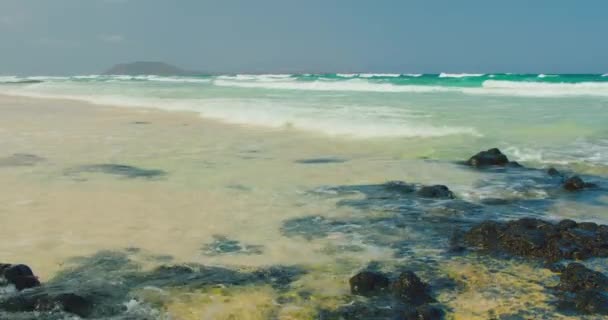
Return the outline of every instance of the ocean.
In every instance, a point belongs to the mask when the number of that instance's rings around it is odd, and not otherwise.
[[[381,313],[392,308],[386,300],[351,296],[348,279],[360,270],[379,270],[393,277],[405,269],[414,271],[432,287],[437,303],[451,319],[600,319],[559,309],[559,295],[550,290],[560,279],[539,260],[488,255],[472,250],[453,252],[454,237],[484,220],[502,221],[531,217],[553,222],[565,219],[608,224],[608,74],[354,74],[247,74],[170,77],[111,75],[0,77],[0,253],[0,263],[27,263],[46,285],[44,294],[74,293],[95,301],[80,314],[93,319],[343,319],[372,309]],[[523,167],[476,169],[463,164],[472,154],[495,147]],[[43,319],[65,319],[71,313],[54,309],[35,314],[30,310],[5,311],[2,300],[18,293],[0,285],[0,318],[28,319],[35,315]],[[452,190],[455,199],[422,199],[401,191],[440,184]],[[598,187],[573,193],[562,190],[562,180],[575,174]],[[586,266],[608,273],[607,258],[586,259]],[[551,166],[563,173],[559,178],[546,173]]]
[[[130,107],[152,107],[167,110],[194,111],[204,117],[238,124],[277,128],[286,127],[331,136],[368,139],[392,137],[419,138],[456,137],[467,138],[472,147],[497,146],[510,150],[516,160],[555,165],[573,163],[589,166],[608,164],[608,147],[605,110],[608,99],[608,79],[607,75],[451,74],[367,74],[235,75],[180,77],[138,76],[107,76],[99,75],[64,77],[0,77],[0,93],[35,97],[76,99],[94,103]],[[442,148],[441,152],[449,156],[449,151]]]

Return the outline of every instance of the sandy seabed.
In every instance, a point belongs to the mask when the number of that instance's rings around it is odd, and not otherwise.
[[[120,108],[73,101],[0,96],[0,262],[29,264],[44,282],[66,267],[74,257],[91,256],[101,251],[128,251],[145,269],[164,264],[190,263],[248,268],[276,265],[304,265],[313,270],[294,285],[325,297],[315,302],[298,302],[276,311],[276,291],[264,286],[231,292],[221,302],[208,298],[222,293],[205,291],[193,293],[169,292],[173,298],[163,302],[165,310],[176,319],[227,318],[247,314],[250,319],[273,317],[288,319],[306,319],[314,317],[314,310],[326,303],[328,308],[346,302],[339,297],[348,294],[348,276],[372,262],[393,260],[393,251],[385,247],[361,244],[362,250],[343,252],[328,249],[353,244],[340,233],[329,234],[326,238],[308,240],[301,237],[287,237],[281,231],[285,220],[314,215],[337,218],[355,215],[353,208],[336,206],[337,199],[310,197],[309,191],[325,186],[377,184],[392,180],[403,180],[426,184],[444,183],[457,193],[472,186],[481,175],[469,170],[459,170],[455,164],[422,160],[441,146],[465,142],[464,138],[414,140],[388,139],[361,140],[324,136],[295,130],[289,127],[265,128],[226,124],[201,118],[196,113],[163,111],[141,108]],[[456,281],[468,281],[460,295],[440,294],[439,299],[452,308],[451,313],[455,319],[485,319],[492,313],[507,313],[529,307],[531,301],[544,305],[548,299],[542,286],[524,288],[526,279],[534,279],[535,283],[555,281],[551,276],[517,264],[512,270],[529,275],[517,279],[511,272],[495,277],[481,265],[476,269],[474,260],[456,259],[441,267]],[[213,243],[219,239],[229,239],[240,246],[238,254],[213,254]],[[490,291],[519,283],[528,294],[513,292],[502,301]]]

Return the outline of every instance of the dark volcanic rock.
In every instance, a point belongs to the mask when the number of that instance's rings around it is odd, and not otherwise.
[[[583,265],[579,263],[570,263],[561,274],[558,289],[567,292],[562,303],[573,305],[577,311],[592,314],[608,314],[608,277],[599,272],[587,268]]]
[[[388,319],[411,320],[439,320],[444,318],[444,311],[440,306],[428,304],[436,301],[430,295],[430,286],[419,279],[414,272],[408,271],[403,272],[392,283],[387,276],[379,272],[367,271],[362,271],[350,279],[351,293],[367,297],[363,300],[358,299],[333,311],[321,310],[320,319]]]
[[[93,303],[91,300],[79,295],[71,293],[65,293],[57,296],[53,299],[56,303],[56,304],[61,306],[63,310],[70,313],[75,314],[81,317],[86,317],[90,315],[92,311],[93,307]]]
[[[399,277],[392,285],[392,290],[396,297],[405,302],[418,306],[426,303],[435,301],[430,295],[430,288],[427,283],[422,282],[418,276],[414,272],[406,271],[401,273]]]
[[[586,259],[592,257],[608,257],[608,226],[598,226],[593,223],[577,223],[571,220],[564,220],[556,224],[533,218],[524,218],[507,222],[499,222],[485,221],[473,227],[465,234],[464,239],[468,245],[486,250],[503,252],[518,256],[540,258],[550,261],[557,261],[563,259]]]
[[[350,278],[349,282],[351,290],[351,293],[357,295],[368,296],[384,292],[389,288],[389,278],[382,274],[377,272],[367,271],[363,271]]]
[[[547,168],[547,174],[551,176],[560,176],[561,174],[558,170],[552,167],[551,166],[548,170]]]
[[[586,290],[576,294],[574,298],[574,304],[576,309],[584,313],[593,314],[599,314],[608,315],[608,293],[595,290]]]
[[[473,156],[466,161],[466,164],[474,167],[495,166],[506,166],[509,162],[507,156],[503,154],[498,148],[493,148],[486,151],[482,151]]]
[[[450,191],[448,187],[444,185],[434,185],[432,186],[423,186],[417,191],[417,195],[421,197],[429,198],[448,199],[453,199],[455,198],[454,194]]]
[[[575,191],[582,190],[588,188],[594,188],[598,186],[592,183],[588,183],[584,182],[581,178],[577,176],[574,176],[564,181],[563,186],[563,188],[569,191]]]
[[[560,281],[559,288],[562,290],[572,292],[577,292],[587,290],[608,290],[608,277],[599,272],[587,268],[583,265],[579,263],[570,263],[562,273],[560,277]]]
[[[4,277],[8,283],[14,284],[17,290],[21,290],[36,287],[40,285],[38,278],[34,275],[31,269],[27,265],[20,264],[16,265],[2,265],[1,269]]]

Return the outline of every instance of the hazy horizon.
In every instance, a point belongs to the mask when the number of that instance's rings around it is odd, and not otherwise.
[[[7,0],[0,3],[0,75],[62,75],[99,74],[116,64],[137,61],[162,61],[184,69],[208,73],[426,73],[536,73],[603,74],[608,72],[608,60],[603,56],[608,49],[602,30],[608,30],[608,23],[603,16],[608,10],[608,3],[597,0],[585,0],[574,3],[566,0],[529,2],[520,0],[503,3],[489,3],[478,0],[471,0],[455,3],[447,1],[404,1],[384,0],[372,3],[364,1],[316,1],[301,2],[271,0],[253,3],[242,0],[216,2],[185,0],[175,3],[153,0],[104,0],[80,1]]]

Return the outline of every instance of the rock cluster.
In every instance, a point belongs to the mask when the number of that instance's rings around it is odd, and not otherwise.
[[[92,309],[92,303],[89,299],[73,293],[48,294],[43,292],[34,292],[31,294],[24,294],[11,296],[4,300],[0,301],[0,309],[12,312],[47,311],[53,310],[57,308],[84,318],[89,315]],[[0,264],[0,274],[8,284],[13,284],[18,291],[22,291],[27,289],[36,290],[42,285],[29,266],[21,264]]]
[[[414,272],[408,271],[402,272],[397,278],[392,281],[389,277],[379,272],[367,271],[363,271],[350,278],[349,282],[352,294],[370,297],[384,296],[388,300],[395,299],[391,302],[396,306],[393,309],[399,314],[391,316],[394,318],[408,320],[436,320],[443,319],[444,315],[444,311],[439,307],[432,304],[435,300],[431,295],[430,286],[421,280]],[[362,308],[367,313],[374,313],[368,308]]]
[[[593,314],[599,314],[608,315],[608,277],[599,272],[591,270],[579,263],[570,263],[561,274],[560,278],[560,282],[557,289],[565,292],[563,304],[572,306],[577,310],[584,313]]]
[[[571,220],[563,220],[556,224],[533,218],[522,218],[522,219],[505,222],[485,221],[471,228],[464,236],[465,241],[468,245],[491,251],[502,252],[517,256],[541,258],[548,261],[555,261],[563,259],[586,259],[592,257],[608,257],[608,226],[587,222],[578,223]]]

